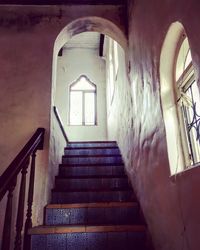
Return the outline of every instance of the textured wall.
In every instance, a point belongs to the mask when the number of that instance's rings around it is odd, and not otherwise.
[[[121,27],[124,33],[123,9],[118,6],[114,7],[110,6],[104,7],[100,5],[96,6],[70,6],[66,7],[50,6],[16,6],[0,6],[0,44],[1,48],[0,59],[0,85],[1,89],[0,94],[1,101],[0,112],[0,120],[1,124],[0,135],[0,173],[1,175],[8,165],[27,141],[32,135],[38,126],[45,127],[46,131],[44,151],[38,156],[36,175],[37,184],[35,188],[33,224],[42,224],[43,220],[43,208],[49,200],[50,191],[53,185],[53,178],[61,156],[64,144],[57,140],[58,133],[54,118],[51,113],[52,97],[52,72],[53,50],[55,41],[59,33],[66,25],[80,17],[84,17],[87,19],[88,16],[105,17],[105,13],[110,13],[108,19]],[[0,213],[2,219],[4,216],[4,211],[5,203],[0,204]],[[0,236],[3,223],[1,218],[0,229]],[[50,146],[51,157],[49,157],[49,140],[51,147]],[[94,21],[93,25],[100,31],[102,27],[96,27]],[[13,220],[13,230],[15,230],[15,220]],[[50,122],[52,126],[51,137],[50,134]],[[88,29],[92,26],[87,21]],[[84,31],[83,27],[79,32]]]
[[[118,129],[116,136],[125,160],[128,174],[138,196],[152,235],[156,250],[192,250],[199,250],[200,214],[200,201],[198,197],[200,184],[200,171],[199,167],[194,168],[176,176],[176,178],[170,177],[170,172],[168,160],[165,131],[160,100],[159,65],[162,44],[170,24],[175,21],[180,21],[185,28],[190,42],[194,64],[196,69],[197,77],[199,80],[200,52],[199,39],[200,41],[199,24],[200,19],[199,17],[200,5],[198,1],[193,0],[189,1],[185,0],[169,1],[149,0],[151,1],[142,0],[138,1],[129,1],[129,50],[126,57],[130,60],[129,68],[130,72],[129,76],[130,80],[129,83],[123,82],[117,85],[117,89],[113,104],[113,112],[116,118],[116,126]]]

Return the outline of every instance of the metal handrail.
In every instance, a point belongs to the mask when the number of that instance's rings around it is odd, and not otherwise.
[[[68,144],[69,142],[68,138],[64,129],[64,126],[62,120],[56,107],[57,106],[53,106],[54,113],[55,115],[61,130],[64,138],[65,138],[66,143]]]

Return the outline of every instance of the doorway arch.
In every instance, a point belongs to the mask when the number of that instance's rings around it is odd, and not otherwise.
[[[125,57],[125,63],[127,66],[126,58],[127,44],[127,38],[124,30],[112,21],[101,17],[93,16],[84,17],[78,18],[68,23],[58,34],[55,40],[53,50],[52,73],[51,99],[50,127],[50,132],[49,159],[49,163],[51,167],[55,173],[51,174],[54,176],[56,173],[56,167],[59,163],[61,157],[63,153],[63,147],[66,146],[66,142],[64,141],[63,136],[59,137],[57,130],[59,130],[57,122],[55,118],[53,106],[55,105],[56,86],[57,78],[56,80],[57,66],[57,60],[58,54],[63,45],[67,43],[74,36],[84,32],[98,32],[105,35],[110,36],[113,40],[117,41],[124,51]]]
[[[79,18],[73,21],[68,24],[61,30],[56,39],[54,45],[53,54],[52,75],[52,105],[54,105],[55,94],[56,88],[56,76],[57,60],[57,56],[60,50],[63,46],[66,43],[74,36],[79,34],[83,32],[98,32],[107,35],[119,43],[120,45],[124,50],[126,53],[127,45],[127,40],[126,36],[122,30],[115,24],[109,20],[101,17],[93,16],[87,16],[89,17],[85,17]]]

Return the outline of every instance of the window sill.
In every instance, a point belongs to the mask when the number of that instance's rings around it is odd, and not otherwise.
[[[200,167],[200,162],[199,162],[195,164],[190,166],[179,172],[175,174],[172,174],[170,177],[171,182],[174,183],[175,183],[177,179],[186,175],[190,175],[192,173],[190,172],[198,171]]]
[[[97,124],[93,125],[71,125],[69,124],[66,126],[71,127],[97,127],[98,125]]]

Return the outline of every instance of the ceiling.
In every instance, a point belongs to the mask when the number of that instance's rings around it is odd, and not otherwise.
[[[64,45],[64,49],[79,48],[95,49],[99,49],[100,39],[100,33],[96,32],[83,32],[83,33],[76,35],[71,39]]]
[[[71,5],[82,4],[101,5],[109,4],[113,5],[124,4],[126,3],[126,0],[0,0],[0,4],[6,4],[25,5]]]

